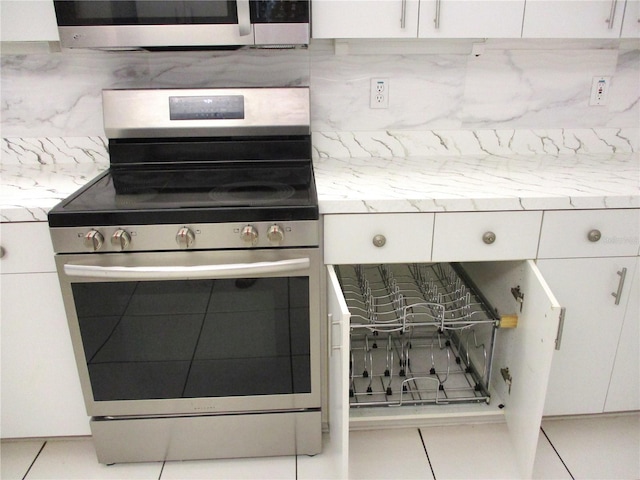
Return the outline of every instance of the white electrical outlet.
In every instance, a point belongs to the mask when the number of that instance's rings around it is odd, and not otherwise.
[[[590,99],[589,105],[593,106],[599,106],[606,105],[611,82],[611,76],[600,76],[598,77],[593,77],[592,81],[592,85]]]
[[[388,108],[389,104],[389,80],[385,78],[371,78],[370,95],[370,108],[375,109],[384,109]]]

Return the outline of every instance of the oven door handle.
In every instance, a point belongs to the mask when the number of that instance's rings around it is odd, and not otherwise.
[[[310,258],[299,258],[280,261],[213,265],[179,266],[144,266],[136,267],[110,266],[106,267],[102,266],[65,264],[63,268],[66,275],[73,277],[112,279],[141,280],[147,279],[156,280],[183,279],[200,279],[204,278],[211,279],[221,278],[246,277],[258,275],[268,275],[308,269],[310,265]]]

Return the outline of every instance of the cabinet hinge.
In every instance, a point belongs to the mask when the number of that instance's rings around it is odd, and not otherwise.
[[[516,301],[520,303],[520,312],[522,312],[524,298],[524,294],[522,293],[519,285],[511,288],[511,293],[515,299]]]
[[[510,395],[511,391],[512,381],[512,376],[510,375],[509,368],[507,367],[505,368],[501,368],[500,371],[503,378],[503,379],[508,386],[508,392]]]

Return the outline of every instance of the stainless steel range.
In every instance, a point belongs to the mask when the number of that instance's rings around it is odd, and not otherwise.
[[[311,158],[309,119],[308,88],[257,89],[113,90],[103,92],[104,124],[109,141],[110,169],[55,207],[49,214],[50,231],[79,374],[99,461],[103,463],[161,460],[320,453],[321,447],[320,393],[320,281],[319,216]]]

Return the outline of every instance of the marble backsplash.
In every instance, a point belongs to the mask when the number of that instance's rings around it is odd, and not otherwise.
[[[371,54],[336,55],[325,44],[316,45],[311,57],[313,131],[436,130],[605,128],[640,127],[640,41],[622,42],[570,42],[566,45],[550,41],[510,42],[495,40],[486,42],[483,55],[477,56],[457,53],[376,55]],[[389,109],[369,109],[369,81],[376,76],[389,79]],[[589,106],[592,77],[612,76],[610,95],[606,106]]]
[[[61,53],[1,56],[1,117],[2,137],[28,137],[35,138],[104,136],[101,93],[103,89],[233,87],[309,85],[309,55],[307,50],[279,50],[275,51],[251,50],[208,52],[110,52],[79,50],[72,50]]]
[[[318,158],[328,157],[345,158],[377,157],[388,158],[427,156],[492,155],[498,156],[546,154],[554,156],[582,154],[621,153],[639,152],[640,132],[637,127],[616,129],[607,128],[595,129],[491,129],[469,130],[432,130],[418,131],[394,130],[363,132],[314,132],[313,137],[314,156]]]
[[[640,41],[485,41],[483,55],[473,56],[465,48],[432,47],[429,52],[401,47],[380,53],[364,40],[350,54],[336,54],[330,41],[313,41],[308,50],[248,50],[213,52],[123,52],[67,51],[59,53],[0,56],[2,164],[77,162],[108,162],[108,156],[102,123],[101,90],[107,88],[186,88],[232,86],[311,86],[314,157],[396,157],[434,155],[489,154],[498,155],[541,153],[553,154],[637,152],[639,140],[640,114]],[[390,108],[376,111],[369,108],[369,83],[372,76],[389,78]],[[608,106],[589,107],[588,103],[592,76],[612,75]]]
[[[611,129],[598,129],[500,130],[467,130],[392,131],[352,132],[312,132],[313,158],[395,158],[474,155],[479,156],[545,155],[558,156],[562,155],[634,153],[639,151],[640,132],[637,128]],[[32,138],[19,137],[15,138],[3,138],[1,144],[2,166],[23,165],[101,164],[106,166],[109,162],[107,138],[101,137],[54,137]]]
[[[99,164],[108,165],[109,161],[107,139],[103,137],[42,137],[40,138],[3,138],[1,146],[2,166],[16,166],[20,165],[47,166],[62,164]]]

